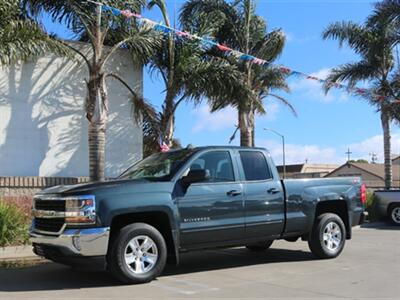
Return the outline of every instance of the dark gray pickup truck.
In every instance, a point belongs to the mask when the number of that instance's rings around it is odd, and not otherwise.
[[[33,211],[34,218],[30,232],[31,240],[36,254],[64,264],[84,264],[92,260],[103,260],[106,268],[121,281],[128,283],[141,283],[150,281],[162,272],[167,262],[178,263],[180,254],[186,251],[218,247],[246,246],[249,250],[258,251],[267,250],[275,239],[284,239],[291,242],[301,239],[307,241],[312,252],[319,258],[333,258],[339,255],[344,247],[346,240],[352,237],[352,226],[362,223],[366,196],[365,187],[358,178],[309,179],[299,180],[281,180],[268,151],[259,148],[221,147],[202,147],[185,149],[152,155],[131,167],[116,180],[104,182],[50,188],[35,196]]]

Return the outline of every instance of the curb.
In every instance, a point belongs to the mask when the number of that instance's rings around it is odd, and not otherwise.
[[[25,245],[27,246],[17,246],[0,248],[0,261],[20,260],[27,259],[38,259],[39,257],[35,255],[32,251],[32,247],[29,245]]]

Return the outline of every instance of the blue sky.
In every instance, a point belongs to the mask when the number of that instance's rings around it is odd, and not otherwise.
[[[346,152],[349,147],[353,153],[352,157],[356,159],[360,158],[369,159],[369,153],[374,152],[378,154],[378,160],[383,161],[382,136],[379,115],[374,108],[370,106],[360,98],[349,96],[346,92],[335,90],[325,96],[319,84],[313,81],[291,78],[289,81],[292,91],[284,96],[295,106],[299,117],[294,117],[289,110],[272,99],[267,99],[265,103],[267,114],[256,119],[256,145],[268,148],[278,164],[281,162],[281,149],[280,138],[261,129],[265,127],[276,130],[285,135],[287,146],[287,163],[301,163],[307,160],[311,163],[342,163],[346,161]],[[287,34],[287,43],[278,63],[299,71],[322,77],[326,76],[330,69],[340,64],[356,60],[358,58],[346,47],[339,49],[336,41],[322,41],[321,31],[334,21],[347,20],[362,22],[372,10],[372,2],[360,0],[319,1],[315,0],[257,0],[257,13],[266,19],[270,29],[281,28]],[[185,145],[190,143],[194,145],[226,145],[234,129],[237,119],[235,110],[229,108],[214,114],[209,113],[208,107],[205,103],[195,107],[190,104],[183,104],[177,112],[176,136]],[[160,79],[152,78],[145,72],[144,89],[145,97],[158,107],[163,99],[164,87]],[[64,28],[45,20],[45,25],[48,30],[64,37],[69,37]],[[400,153],[400,132],[394,124],[393,129],[393,153]],[[166,1],[172,17],[175,6],[178,12],[184,1]],[[149,12],[144,12],[145,16],[156,21],[163,20],[156,8]],[[234,143],[238,142],[238,136]]]

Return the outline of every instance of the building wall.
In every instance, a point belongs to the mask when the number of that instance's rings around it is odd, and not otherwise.
[[[50,55],[45,57],[23,64],[0,69],[0,176],[88,177],[88,159],[87,122],[84,112],[84,104],[86,92],[85,79],[88,75],[85,64]],[[109,123],[107,129],[106,160],[106,177],[115,177],[130,165],[142,157],[142,132],[141,127],[135,124],[131,116],[130,94],[119,82],[109,79],[107,83],[110,101],[109,114]],[[129,55],[126,51],[121,50],[116,53],[106,68],[120,75],[132,86],[142,93],[142,68],[134,65]],[[75,43],[73,44],[87,54],[90,49],[87,45]]]

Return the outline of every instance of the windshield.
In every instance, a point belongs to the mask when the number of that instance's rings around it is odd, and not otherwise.
[[[183,164],[195,151],[192,149],[185,149],[183,150],[175,151],[163,153],[154,154],[139,162],[132,166],[127,170],[118,177],[124,179],[141,179],[157,181],[167,181],[171,179]]]

